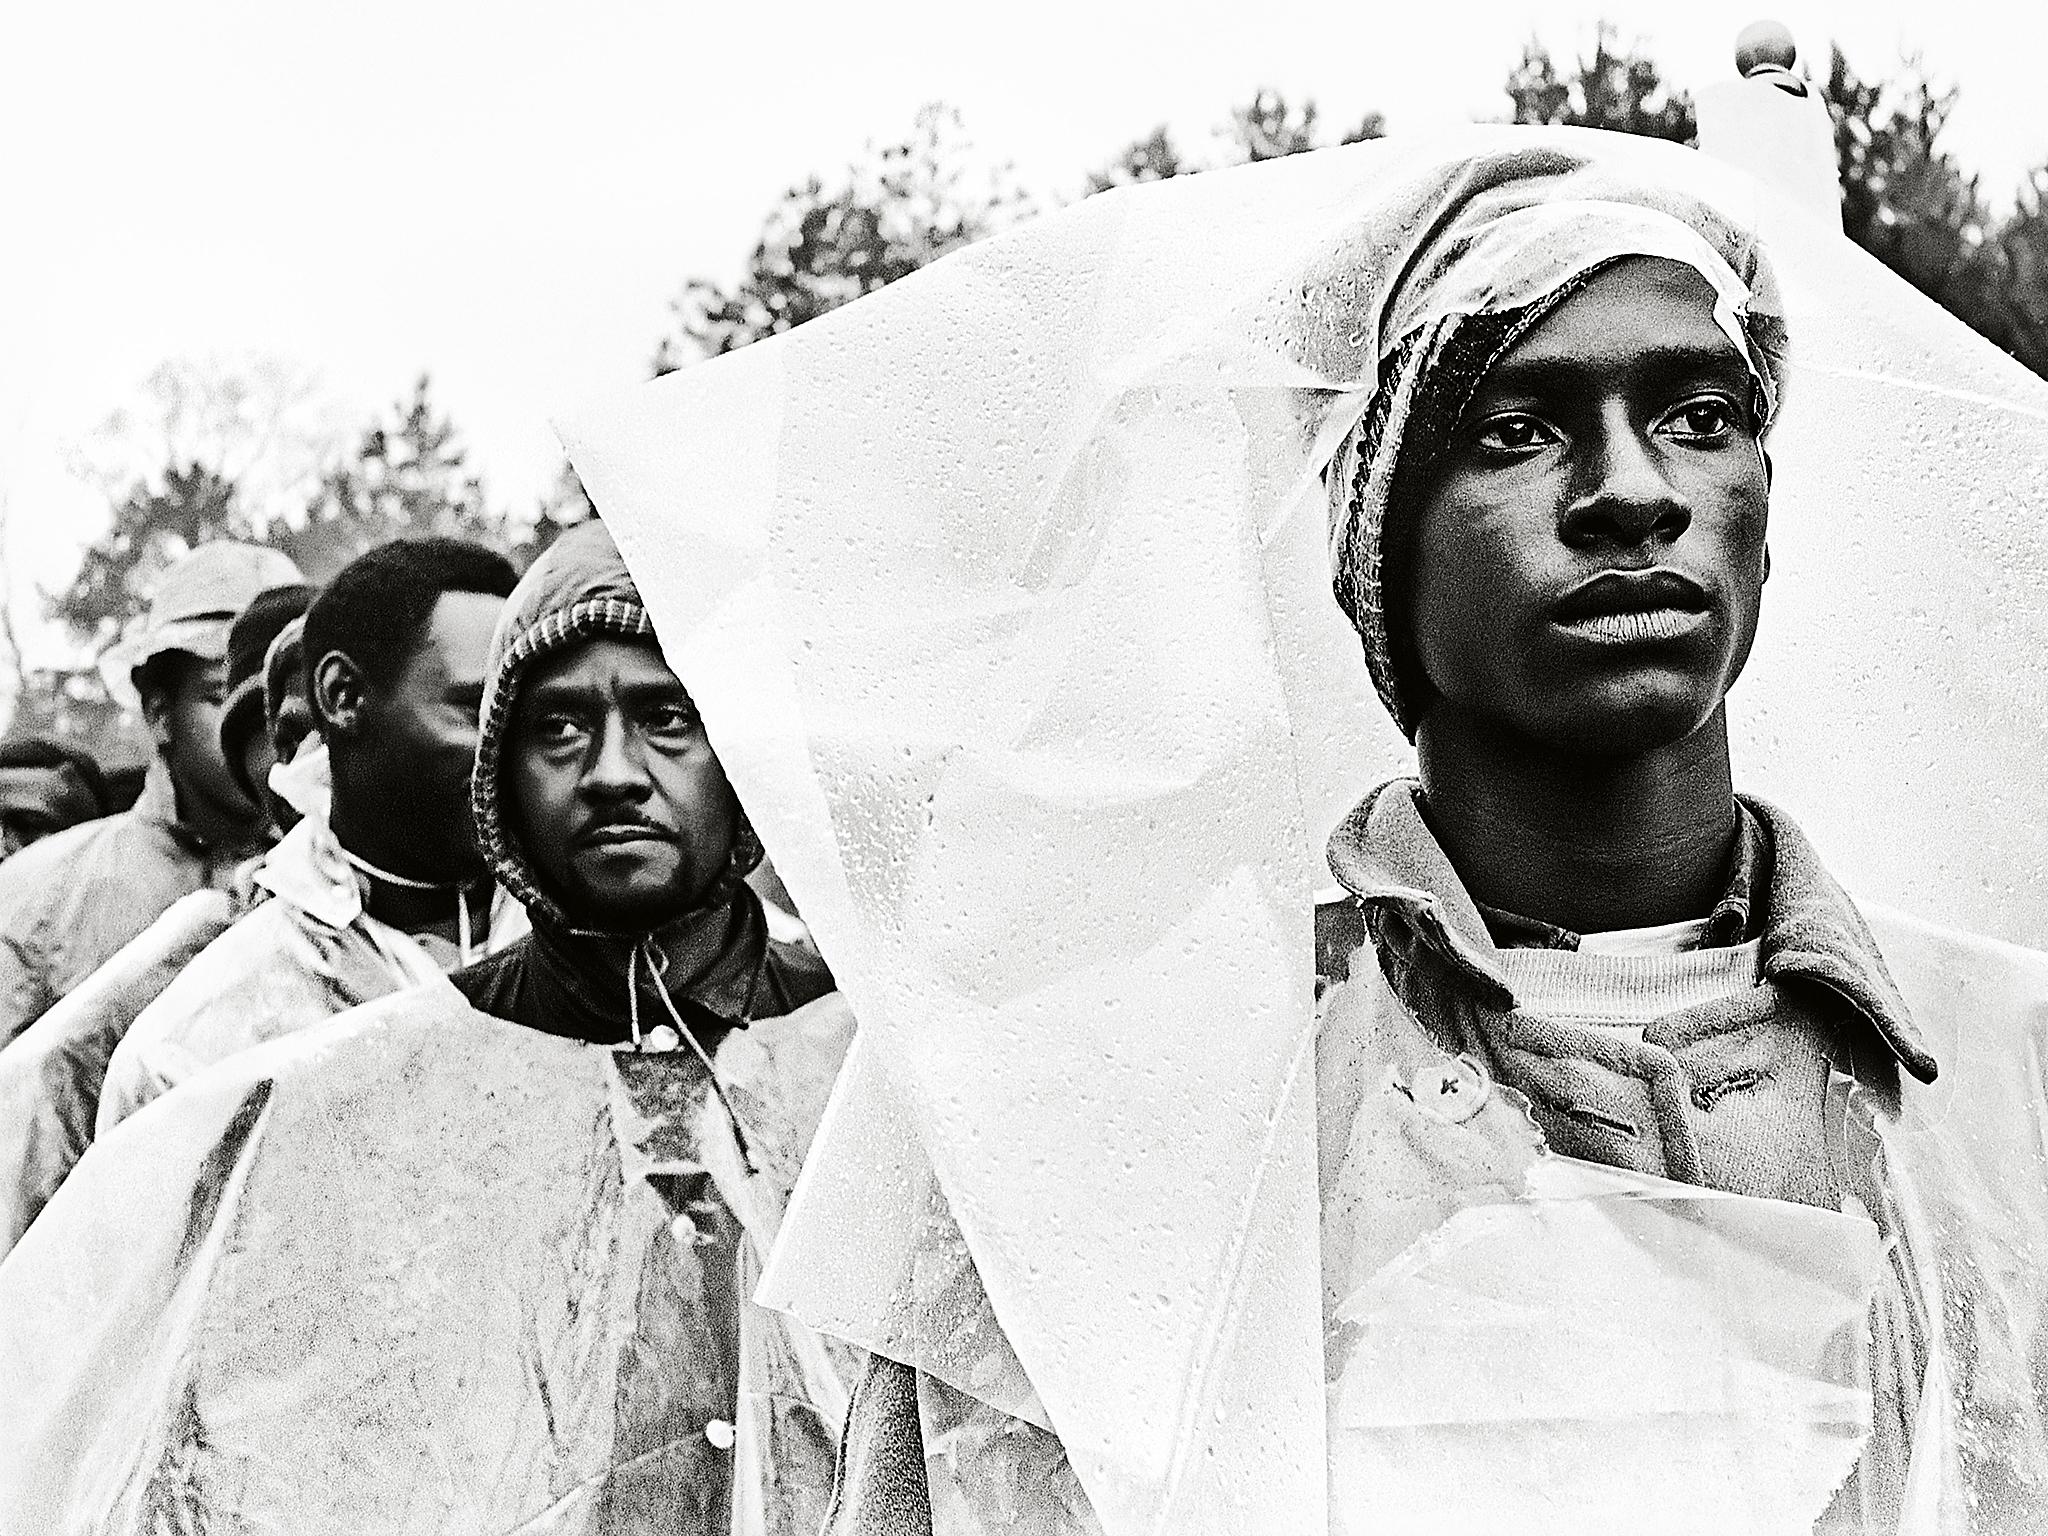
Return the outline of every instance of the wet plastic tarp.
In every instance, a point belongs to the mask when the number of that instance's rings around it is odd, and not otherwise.
[[[837,996],[731,1036],[718,1053],[721,1076],[748,1125],[747,1162],[694,1054],[616,1054],[483,1017],[440,982],[357,1009],[332,1024],[247,1052],[147,1107],[94,1146],[0,1271],[0,1530],[31,1532],[289,1531],[296,1533],[699,1533],[810,1536],[828,1496],[849,1357],[745,1299],[852,1027]]]
[[[0,1258],[15,1243],[60,1186],[92,1140],[106,1064],[133,1021],[205,946],[221,935],[237,915],[237,903],[230,893],[208,889],[185,896],[0,1051]]]
[[[1255,1489],[1276,1529],[1321,1529],[1325,1496],[1313,1104],[1303,1088],[1311,1031],[1311,904],[1324,830],[1402,758],[1328,592],[1321,468],[1362,405],[1372,360],[1337,369],[1304,342],[1414,235],[1398,219],[1461,156],[1537,143],[1528,132],[1477,129],[1448,141],[1377,143],[1104,195],[968,251],[797,332],[566,417],[562,430],[766,843],[863,1020],[861,1083],[886,1083],[910,1147],[874,1145],[878,1117],[837,1116],[792,1221],[846,1268],[777,1266],[770,1289],[811,1316],[891,1305],[804,1276],[883,1273],[863,1256],[913,1239],[888,1198],[822,1182],[832,1166],[911,1169],[926,1158],[1024,1374],[1112,1533],[1238,1529],[1228,1489]],[[2048,931],[2048,819],[2034,813],[2048,724],[2048,612],[2035,593],[2048,561],[2048,389],[1845,242],[1730,169],[1678,147],[1560,131],[1541,140],[1694,193],[1765,236],[1779,270],[1794,344],[1773,452],[1772,571],[1760,641],[1731,705],[1739,782],[1792,810],[1851,890],[1951,924],[2025,940]]]

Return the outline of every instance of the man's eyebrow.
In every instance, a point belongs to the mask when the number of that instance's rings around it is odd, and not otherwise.
[[[635,702],[645,702],[670,700],[685,703],[692,702],[680,680],[672,676],[662,679],[649,679],[625,684],[619,689],[622,695]]]
[[[566,705],[585,701],[598,695],[600,691],[592,684],[565,679],[550,679],[535,682],[520,690],[521,703],[548,703]]]
[[[1633,353],[1627,361],[1627,370],[1664,377],[1685,376],[1749,377],[1749,364],[1729,343],[1713,344],[1673,342],[1651,346]],[[1475,395],[1486,393],[1490,386],[1539,387],[1547,385],[1576,386],[1590,377],[1610,376],[1614,370],[1610,360],[1580,356],[1505,358],[1482,379]]]

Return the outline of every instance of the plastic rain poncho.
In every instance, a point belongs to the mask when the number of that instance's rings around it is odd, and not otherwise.
[[[764,1295],[922,1369],[972,1404],[934,1462],[1006,1443],[991,1415],[1055,1428],[1094,1519],[1113,1534],[1332,1529],[1319,1264],[1310,915],[1323,832],[1402,757],[1329,595],[1322,473],[1374,386],[1376,304],[1466,157],[1550,146],[1624,176],[1684,188],[1760,234],[1775,258],[1794,345],[1773,452],[1773,568],[1761,638],[1730,708],[1740,782],[1791,810],[1850,889],[1938,923],[2027,941],[2048,927],[2048,820],[2033,813],[2048,722],[2041,505],[2048,504],[2048,389],[1808,216],[1689,150],[1600,134],[1485,129],[1430,143],[1382,142],[1107,194],[963,253],[801,330],[568,417],[563,432],[771,853],[864,1023]],[[1910,920],[1880,935],[1946,1077],[1890,1142],[1922,1177],[1928,1275],[1965,1274],[1995,1369],[1967,1388],[1931,1363],[1914,1529],[1965,1529],[1980,1428],[2039,1415],[2038,1232],[2041,966],[2020,951],[1916,936]],[[2000,1207],[1940,1181],[1948,1166],[2008,1168]],[[987,1480],[943,1529],[1001,1528],[1004,1494]],[[1818,1327],[1830,1304],[1864,1283],[1855,1265],[1808,1281]],[[1797,1380],[1860,1398],[1806,1339]],[[1723,1254],[1770,1252],[1729,1227]],[[2013,1208],[2028,1220],[1980,1241]]]
[[[439,981],[356,1010],[330,1025],[245,1052],[169,1094],[100,1138],[0,1271],[0,1529],[25,1532],[291,1531],[296,1536],[508,1536],[514,1532],[811,1536],[829,1490],[845,1366],[803,1330],[745,1301],[852,1027],[838,996],[727,1037],[715,1057],[727,1097],[745,1106],[751,1172],[697,1057],[597,1050],[478,1014]]]
[[[151,761],[140,798],[130,810],[53,834],[0,865],[0,1045],[14,1038],[102,965],[180,898],[196,890],[229,888],[239,865],[262,850],[261,840],[253,836],[221,845],[201,838],[179,819],[168,764],[160,757]]]
[[[232,894],[208,889],[185,895],[0,1052],[0,1258],[13,1246],[64,1181],[92,1139],[109,1058],[133,1022],[198,953],[227,930],[244,908]]]
[[[185,895],[0,1052],[0,1257],[12,1246],[65,1179],[92,1140],[110,1059],[136,1020],[197,955],[271,892],[256,877],[267,859],[291,860],[302,844],[290,844],[241,866],[231,890],[204,890]],[[315,742],[297,761],[273,768],[273,786],[301,814],[325,821],[330,787],[326,749]]]
[[[271,1530],[377,1536],[530,1532],[668,1536],[814,1536],[825,1510],[853,1355],[748,1300],[851,1034],[851,1018],[815,959],[754,952],[749,1013],[714,1038],[717,1092],[693,1050],[615,1051],[569,1039],[590,1027],[575,995],[551,994],[572,1016],[517,1025],[477,1013],[430,968],[426,985],[235,1053],[103,1132],[0,1270],[0,1379],[24,1389],[0,1395],[0,1531]],[[578,621],[621,616],[625,571],[595,529],[560,539],[515,592],[493,650],[485,735],[494,765],[524,658],[578,640]],[[305,757],[272,775],[310,826],[326,821],[326,774]],[[502,883],[547,900],[525,861],[494,836],[489,848]],[[271,869],[275,906],[322,890]],[[732,967],[715,966],[678,1000],[691,1011]]]
[[[266,856],[253,881],[271,895],[201,952],[134,1021],[107,1064],[97,1119],[101,1131],[115,1125],[157,1096],[243,1049],[319,1024],[359,1004],[429,981],[468,959],[443,941],[415,936],[371,916],[364,902],[364,880],[349,864],[323,814],[325,795],[309,791],[299,821]],[[499,889],[480,948],[484,953],[503,948],[528,930],[522,907]]]

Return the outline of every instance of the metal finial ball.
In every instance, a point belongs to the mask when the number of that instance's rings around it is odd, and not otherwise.
[[[1736,39],[1735,60],[1738,73],[1745,78],[1765,69],[1791,70],[1797,59],[1796,44],[1788,28],[1776,21],[1767,19],[1754,22],[1743,28]]]

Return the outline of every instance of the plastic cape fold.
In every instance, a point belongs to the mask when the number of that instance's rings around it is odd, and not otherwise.
[[[721,1078],[748,1106],[745,1158],[694,1054],[615,1054],[484,1017],[440,982],[361,1007],[325,1026],[242,1054],[154,1103],[99,1141],[0,1270],[0,1529],[28,1531],[288,1530],[306,1533],[714,1532],[766,1536],[814,1532],[828,1497],[849,1356],[745,1299],[852,1027],[837,996],[732,1036],[718,1054]]]
[[[107,1065],[96,1126],[106,1131],[157,1096],[238,1052],[326,1021],[349,1008],[435,979],[459,961],[455,947],[434,935],[409,933],[369,915],[358,880],[323,817],[308,813],[270,850],[251,878],[272,896],[243,916],[189,963],[135,1019]],[[523,907],[499,889],[479,948],[495,953],[528,931]]]
[[[1470,157],[1542,146],[1692,192],[1766,238],[1794,340],[1773,454],[1773,569],[1761,638],[1731,708],[1741,782],[1793,810],[1848,886],[1950,924],[2022,938],[2048,927],[2048,822],[2026,813],[2048,724],[2041,604],[2048,389],[1844,242],[1734,171],[1683,149],[1606,135],[1479,128],[1444,140],[1375,143],[1105,194],[967,250],[795,332],[566,415],[559,426],[765,843],[863,1021],[862,1044],[784,1235],[810,1262],[773,1266],[764,1295],[803,1314],[888,1328],[893,1301],[821,1278],[886,1274],[872,1252],[915,1247],[923,1206],[868,1193],[834,1167],[928,1170],[1030,1391],[1111,1533],[1181,1531],[1327,1528],[1312,1037],[1311,902],[1326,828],[1404,759],[1329,595],[1322,468],[1364,407],[1374,361],[1346,348],[1345,304],[1365,303],[1417,236],[1417,212]],[[868,1092],[887,1095],[888,1116],[853,1111]]]
[[[206,889],[185,896],[0,1051],[0,1257],[18,1241],[91,1143],[107,1062],[134,1019],[204,947],[225,932],[237,915],[237,901],[228,892]]]

